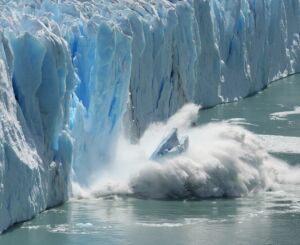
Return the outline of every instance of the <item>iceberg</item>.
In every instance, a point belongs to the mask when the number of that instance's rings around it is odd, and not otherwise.
[[[186,136],[182,137],[179,141],[178,136],[177,129],[175,128],[171,130],[171,131],[162,141],[158,146],[156,150],[151,154],[150,160],[158,161],[160,159],[164,157],[169,157],[178,155],[182,153],[188,149],[189,142],[189,138]]]
[[[241,0],[237,1],[203,0],[108,0],[90,1],[68,0],[61,1],[51,0],[8,0],[0,2],[0,195],[0,232],[15,223],[28,219],[40,211],[58,204],[67,199],[70,178],[81,185],[88,186],[96,173],[109,163],[114,154],[115,143],[121,132],[125,132],[133,141],[138,141],[150,124],[168,119],[187,102],[208,107],[246,97],[266,87],[270,82],[300,71],[300,0]],[[184,142],[179,142],[178,146],[184,146]]]

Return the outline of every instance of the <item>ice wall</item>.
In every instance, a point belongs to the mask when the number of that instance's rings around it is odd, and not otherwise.
[[[11,36],[9,42],[0,31],[0,140],[0,232],[15,223],[31,218],[39,212],[64,202],[68,197],[68,187],[72,156],[72,143],[68,126],[68,119],[69,101],[74,85],[72,76],[73,74],[69,55],[67,55],[67,47],[64,41],[51,34],[37,35],[26,32]]]
[[[133,139],[138,139],[151,122],[164,120],[172,115],[185,103],[192,102],[208,107],[224,102],[230,102],[254,93],[265,87],[269,82],[299,71],[299,29],[300,23],[299,0],[282,1],[278,0],[252,1],[248,0],[232,1],[191,1],[143,1],[90,1],[89,3],[72,5],[62,4],[53,11],[53,7],[46,4],[41,6],[54,13],[62,24],[62,34],[68,40],[72,55],[74,65],[80,80],[75,96],[79,101],[74,108],[74,117],[78,116],[74,121],[73,130],[75,139],[74,167],[80,181],[87,181],[87,175],[99,165],[99,158],[103,164],[110,156],[109,145],[113,144],[115,135],[117,134],[126,104],[125,128]]]
[[[300,71],[300,0],[150,0],[109,0],[81,1],[27,0],[11,1],[7,0],[0,3],[0,26],[1,38],[0,45],[1,75],[1,90],[0,185],[0,231],[12,223],[26,219],[47,207],[57,204],[66,198],[69,172],[72,161],[74,180],[87,186],[104,164],[109,164],[114,152],[115,140],[122,127],[133,140],[138,140],[150,123],[167,119],[186,103],[191,102],[207,107],[239,99],[262,89],[271,81]]]
[[[152,13],[145,7],[129,19],[133,22],[133,43],[142,42],[135,46],[140,55],[133,55],[133,60],[130,91],[131,92],[132,116],[136,124],[137,134],[141,134],[149,122],[164,119],[172,114],[183,104],[187,102],[195,102],[205,107],[209,107],[222,102],[229,102],[246,96],[262,89],[271,81],[299,71],[299,29],[300,17],[298,0],[283,1],[279,0],[263,0],[257,1],[253,0],[225,1],[218,0],[208,1],[159,1]],[[149,15],[153,16],[154,12],[156,16],[149,29]]]

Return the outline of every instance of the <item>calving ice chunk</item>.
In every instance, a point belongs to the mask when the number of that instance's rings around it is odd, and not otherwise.
[[[161,142],[157,148],[152,154],[150,158],[152,160],[157,161],[162,158],[175,156],[180,154],[187,150],[189,144],[189,140],[188,136],[186,136],[182,137],[179,141],[177,133],[178,130],[176,128],[172,129],[168,136],[165,137]]]
[[[275,79],[300,71],[300,50],[299,46],[300,8],[299,0],[284,1],[274,0],[211,1],[203,0],[167,0],[155,1],[137,0],[63,1],[45,0],[39,1],[27,0],[23,1],[1,1],[0,6],[0,84],[0,110],[0,198],[2,205],[0,209],[0,232],[12,224],[29,218],[38,212],[66,200],[70,170],[72,165],[72,179],[82,186],[88,187],[100,171],[110,164],[116,152],[115,145],[121,131],[125,131],[129,138],[137,142],[151,123],[166,120],[185,104],[191,102],[207,107],[246,96],[262,89]],[[172,137],[171,144],[162,144],[163,152],[179,152],[186,148],[187,139],[179,140]],[[10,179],[18,179],[21,185],[8,185]],[[22,206],[16,204],[21,200]]]

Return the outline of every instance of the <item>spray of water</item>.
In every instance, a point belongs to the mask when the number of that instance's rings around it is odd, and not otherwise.
[[[116,147],[116,155],[111,164],[100,172],[97,179],[89,188],[82,189],[78,184],[73,183],[73,196],[82,198],[115,195],[131,195],[144,198],[163,199],[184,199],[218,197],[238,197],[259,191],[276,189],[283,183],[300,184],[300,169],[291,167],[287,164],[269,155],[262,141],[252,133],[239,126],[228,123],[212,123],[199,127],[191,126],[198,116],[199,107],[191,104],[185,106],[165,123],[154,123],[146,131],[138,144],[130,144],[124,137],[120,137]],[[176,127],[179,135],[188,135],[190,142],[188,150],[181,155],[163,159],[159,163],[148,159],[163,137]]]

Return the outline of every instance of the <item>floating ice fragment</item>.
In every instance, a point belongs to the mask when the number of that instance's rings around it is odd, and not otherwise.
[[[158,160],[163,157],[168,156],[172,156],[180,154],[187,150],[189,143],[189,138],[186,136],[182,137],[180,140],[178,139],[177,128],[172,129],[172,130],[167,137],[165,137],[153,153],[150,158],[150,159],[155,161]]]

